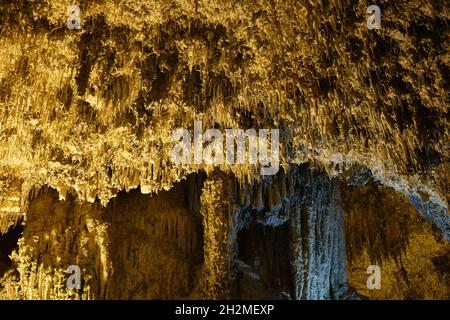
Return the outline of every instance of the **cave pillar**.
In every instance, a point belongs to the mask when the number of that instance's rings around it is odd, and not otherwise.
[[[59,201],[57,192],[43,187],[37,194],[35,199],[30,198],[26,224],[22,237],[19,241],[19,250],[11,255],[15,270],[11,273],[10,288],[6,288],[10,293],[9,297],[17,299],[107,299],[107,285],[112,269],[112,264],[110,259],[108,230],[110,225],[105,219],[105,212],[98,204],[81,204],[74,201]],[[79,270],[70,269],[70,274],[79,279],[79,288],[75,287],[71,288],[67,285],[69,276],[66,272],[70,266],[75,267]]]
[[[235,204],[235,190],[233,187],[233,180],[224,174],[216,172],[210,175],[204,184],[203,191],[200,199],[201,203],[201,212],[204,231],[204,262],[201,288],[203,297],[207,299],[226,299],[232,297],[233,287],[235,277],[233,265],[234,258],[237,251],[235,222],[239,209]]]
[[[296,190],[296,199],[291,208],[291,215],[290,224],[292,244],[292,266],[294,281],[295,299],[339,299],[347,290],[345,238],[343,226],[343,218],[339,186],[338,182],[334,179],[329,179],[326,175],[318,173],[306,173],[297,177],[299,186]]]

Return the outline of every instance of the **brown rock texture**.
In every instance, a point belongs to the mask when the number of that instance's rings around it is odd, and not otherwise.
[[[247,298],[326,299],[357,298],[352,289],[369,298],[410,299],[449,299],[450,281],[449,246],[450,235],[449,194],[449,9],[449,1],[373,1],[382,9],[382,29],[367,29],[367,1],[307,0],[238,1],[172,0],[79,1],[81,29],[68,29],[67,0],[0,0],[0,299],[185,299]],[[204,128],[280,129],[280,171],[274,176],[261,177],[258,165],[175,164],[171,161],[172,133],[180,127],[192,130],[194,121],[202,121]],[[383,271],[382,290],[372,291],[365,288],[366,267],[377,263]],[[67,266],[79,265],[84,280],[80,290],[66,288]]]

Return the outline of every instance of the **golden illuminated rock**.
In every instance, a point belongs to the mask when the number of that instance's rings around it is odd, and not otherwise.
[[[346,283],[369,298],[449,298],[448,242],[450,238],[449,187],[449,9],[445,2],[423,0],[383,2],[381,30],[367,28],[367,2],[267,0],[243,1],[169,0],[83,1],[74,4],[80,9],[79,27],[67,0],[0,1],[0,247],[0,298],[18,299],[139,299],[264,297],[326,299],[351,297]],[[279,129],[279,172],[274,176],[261,177],[259,164],[175,164],[171,158],[173,132],[181,127],[191,131],[196,120],[206,129]],[[371,263],[386,266],[388,289],[369,294],[360,276]],[[82,290],[66,288],[68,265],[79,265],[83,274]],[[413,292],[408,285],[421,270],[430,271],[423,286]],[[396,279],[399,270],[409,270],[410,278]],[[266,236],[274,241],[254,240]],[[423,248],[412,240],[424,241]]]

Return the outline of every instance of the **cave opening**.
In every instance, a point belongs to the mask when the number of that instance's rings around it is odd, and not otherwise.
[[[0,278],[7,271],[12,267],[12,262],[10,258],[11,253],[18,248],[18,242],[22,235],[24,229],[22,224],[19,223],[14,226],[11,226],[6,233],[2,234],[0,232]]]
[[[247,228],[240,231],[237,238],[238,250],[238,258],[237,262],[238,266],[237,281],[237,294],[240,299],[292,299],[294,296],[294,287],[290,261],[291,251],[289,224],[285,223],[277,227],[267,226],[257,223],[253,223]]]

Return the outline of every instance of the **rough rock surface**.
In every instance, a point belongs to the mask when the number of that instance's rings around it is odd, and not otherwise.
[[[433,281],[443,283],[449,273],[444,239],[450,240],[449,183],[449,5],[448,1],[376,1],[382,9],[382,30],[367,30],[367,1],[321,0],[317,2],[285,0],[228,1],[184,0],[80,1],[82,24],[80,31],[67,29],[67,2],[58,0],[0,0],[0,240],[7,252],[1,253],[0,298],[214,298],[231,297],[340,298],[346,286],[344,234],[349,262],[360,260],[372,263],[394,260],[405,251],[417,257],[421,266],[434,265]],[[176,128],[192,128],[194,120],[201,120],[205,128],[280,128],[280,174],[263,180],[256,165],[176,165],[170,161],[171,135]],[[430,248],[437,249],[434,256],[423,255],[425,249],[410,247],[407,235],[398,233],[399,228],[386,229],[385,213],[374,213],[389,207],[393,217],[404,217],[405,197],[435,230],[415,227],[424,223],[410,220],[413,239],[426,238]],[[66,290],[64,270],[73,263],[82,266],[85,284],[80,292]],[[376,230],[379,224],[387,243],[364,250],[368,238],[358,237],[351,230]],[[359,200],[355,190],[375,185],[390,190]],[[267,230],[273,243],[252,244],[252,237]],[[289,255],[272,254],[282,244],[292,245]],[[380,200],[390,193],[396,205],[379,207]],[[19,246],[12,252],[7,249],[18,232]],[[405,290],[384,295],[393,298],[406,298]],[[445,288],[428,297],[443,298],[447,292]],[[247,253],[246,248],[255,247],[255,254]],[[277,284],[269,280],[273,274],[279,280]],[[374,214],[360,218],[367,209]],[[432,243],[433,233],[441,240]],[[342,216],[347,219],[342,230]]]

